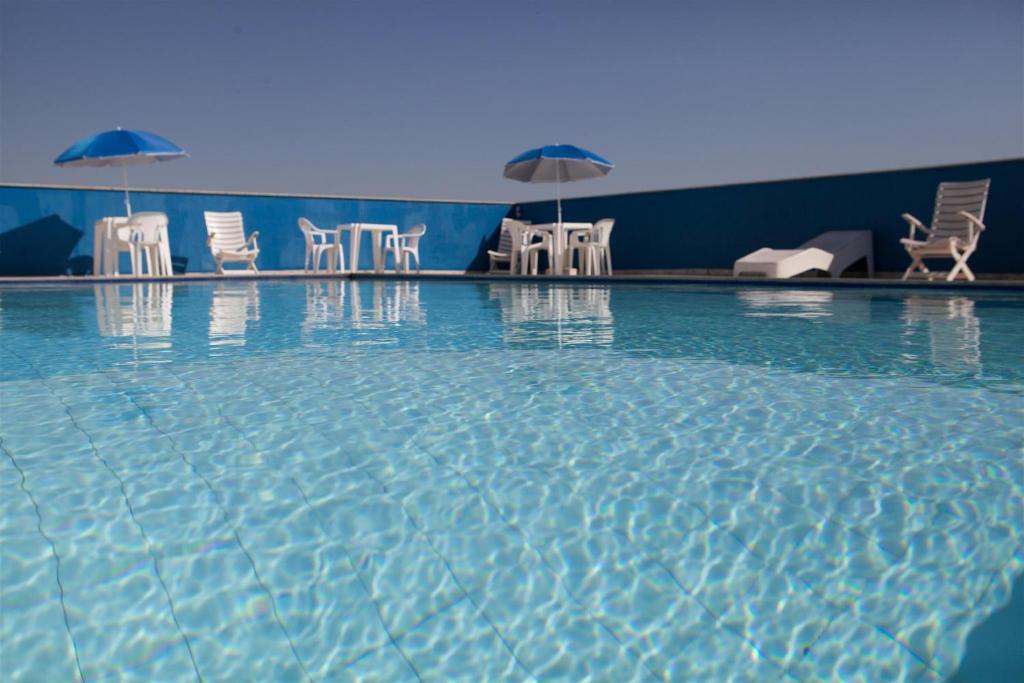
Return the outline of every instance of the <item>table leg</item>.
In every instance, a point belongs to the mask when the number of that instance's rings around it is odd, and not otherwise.
[[[169,278],[173,273],[169,243],[169,237],[166,229],[161,231],[160,238],[159,253],[161,264],[162,275]]]
[[[379,230],[374,230],[372,234],[373,238],[372,247],[373,245],[373,256],[374,272],[380,274],[383,270],[383,263],[381,245],[382,247],[383,233]]]
[[[361,231],[357,224],[352,227],[350,235],[350,270],[353,274],[357,272],[358,268]]]
[[[102,274],[101,270],[104,266],[103,261],[103,251],[105,248],[105,242],[106,220],[99,220],[94,223],[93,265],[92,270],[93,275],[97,276]]]
[[[553,274],[559,275],[563,274],[564,234],[564,228],[559,224],[553,232],[553,246],[552,244],[553,259],[552,268]]]

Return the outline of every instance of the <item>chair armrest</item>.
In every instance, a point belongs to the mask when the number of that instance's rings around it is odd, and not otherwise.
[[[977,237],[986,227],[983,222],[973,215],[966,211],[961,211],[957,214],[968,221],[968,230],[969,240],[972,244]],[[975,231],[977,228],[977,234]]]
[[[983,222],[973,215],[966,211],[961,211],[957,214],[969,221],[972,227],[976,227],[980,230],[984,230],[986,227]]]
[[[909,224],[910,231],[909,234],[909,239],[914,239],[914,234],[915,230],[919,230],[931,236],[932,231],[912,215],[908,213],[905,213],[900,216]]]
[[[257,240],[258,234],[259,236],[259,231],[254,231],[246,241],[246,245],[247,244],[251,243],[254,248],[258,249]]]

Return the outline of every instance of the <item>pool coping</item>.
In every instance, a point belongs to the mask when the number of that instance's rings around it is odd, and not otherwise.
[[[440,270],[411,273],[360,271],[356,273],[316,273],[299,270],[275,270],[254,273],[247,271],[228,271],[223,274],[208,272],[180,274],[168,277],[104,276],[0,276],[0,287],[52,286],[69,287],[102,284],[190,283],[225,281],[268,281],[343,280],[442,280],[573,284],[674,284],[832,289],[853,288],[968,290],[1024,290],[1024,275],[1015,274],[981,279],[972,282],[961,280],[954,281],[917,279],[903,280],[895,276],[868,278],[859,277],[845,278],[801,277],[782,279],[758,277],[736,277],[724,274],[659,271],[625,271],[613,276],[586,276],[514,275],[473,271]]]

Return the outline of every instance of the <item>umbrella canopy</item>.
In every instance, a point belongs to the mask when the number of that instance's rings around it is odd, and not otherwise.
[[[132,215],[127,180],[127,166],[146,164],[171,160],[188,156],[183,149],[164,138],[150,132],[117,128],[82,139],[70,147],[54,160],[54,164],[61,166],[122,166],[125,195],[125,204],[129,216]]]
[[[559,186],[561,182],[575,181],[606,176],[615,166],[602,157],[588,150],[571,145],[550,145],[526,151],[508,162],[504,168],[504,177],[530,183],[556,182],[556,194],[558,210],[558,223],[562,220]]]

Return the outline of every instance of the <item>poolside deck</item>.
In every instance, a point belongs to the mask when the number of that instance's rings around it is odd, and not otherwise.
[[[914,279],[900,280],[901,273],[881,273],[872,278],[858,277],[831,278],[810,276],[785,279],[769,279],[761,277],[734,277],[727,270],[704,269],[682,270],[662,270],[620,271],[612,276],[513,276],[472,271],[442,270],[424,271],[418,274],[376,273],[372,271],[360,271],[355,274],[310,273],[300,270],[272,270],[255,273],[243,270],[230,270],[221,275],[211,272],[199,272],[176,275],[172,278],[137,277],[128,275],[116,276],[0,276],[0,285],[77,285],[169,281],[182,283],[227,280],[255,280],[260,281],[318,279],[464,279],[502,281],[583,283],[623,283],[627,282],[744,285],[829,288],[836,287],[882,287],[1011,289],[1024,288],[1024,274],[978,274],[975,282]]]

